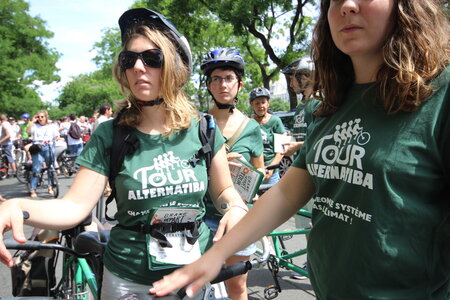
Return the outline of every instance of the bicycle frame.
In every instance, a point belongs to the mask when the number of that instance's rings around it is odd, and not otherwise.
[[[283,237],[287,237],[292,238],[292,236],[308,234],[311,229],[305,228],[300,229],[277,231],[272,231],[268,236],[271,238],[274,250],[268,261],[268,267],[276,284],[266,288],[264,292],[266,299],[272,299],[276,298],[281,290],[276,274],[278,273],[280,267],[300,274],[304,276],[309,277],[308,271],[292,262],[294,258],[307,254],[307,248],[302,248],[289,253],[284,244]],[[304,217],[311,218],[312,214],[309,210],[300,209],[296,214]],[[261,255],[262,251],[258,248],[256,255]]]
[[[85,300],[89,299],[89,290],[94,300],[98,300],[100,291],[97,282],[96,276],[88,263],[89,253],[80,253],[69,247],[59,244],[50,244],[34,241],[28,241],[24,244],[18,243],[11,239],[5,239],[4,242],[8,249],[25,250],[33,250],[50,249],[64,252],[66,254],[63,264],[62,276],[56,285],[52,290],[52,296],[56,299],[68,299],[67,296],[71,299],[81,299]],[[74,289],[72,291],[72,279]]]

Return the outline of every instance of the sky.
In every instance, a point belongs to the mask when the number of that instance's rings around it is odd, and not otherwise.
[[[59,74],[61,78],[61,82],[41,87],[38,92],[44,102],[52,102],[59,95],[61,88],[75,76],[81,74],[88,73],[94,71],[96,67],[92,59],[97,54],[92,50],[95,43],[101,40],[102,34],[102,30],[106,28],[118,27],[117,21],[121,14],[131,6],[135,1],[130,0],[26,0],[30,5],[29,14],[34,17],[38,16],[46,22],[45,28],[54,33],[53,38],[47,40],[49,47],[54,49],[62,55],[56,65],[60,69]]]

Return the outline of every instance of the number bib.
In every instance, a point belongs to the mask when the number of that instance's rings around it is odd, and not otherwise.
[[[201,257],[201,252],[198,238],[192,245],[189,241],[189,237],[193,237],[189,229],[185,229],[181,231],[167,232],[162,231],[162,233],[170,246],[162,246],[160,240],[149,234],[146,235],[147,239],[147,249],[149,265],[150,270],[157,270],[171,268],[191,263]],[[177,224],[184,223],[192,223],[196,222],[196,217],[200,214],[200,210],[196,209],[190,209],[158,208],[153,214],[149,223],[156,226],[160,223],[170,224],[173,223]]]

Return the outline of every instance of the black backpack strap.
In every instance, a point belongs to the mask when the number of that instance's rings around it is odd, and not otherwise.
[[[202,113],[200,117],[199,132],[199,136],[202,146],[194,155],[189,161],[192,167],[195,167],[199,160],[203,157],[205,158],[208,175],[209,177],[209,168],[210,168],[213,155],[214,144],[215,140],[215,130],[216,126],[215,121],[212,115],[204,113]]]
[[[120,113],[119,115],[113,122],[113,137],[112,146],[106,150],[110,157],[110,169],[108,181],[111,188],[111,193],[108,197],[105,202],[105,218],[109,221],[115,220],[107,215],[108,204],[114,200],[116,195],[115,180],[116,177],[122,168],[125,157],[127,155],[133,154],[139,147],[139,141],[137,137],[132,133],[133,129],[132,127],[117,124],[120,117]]]

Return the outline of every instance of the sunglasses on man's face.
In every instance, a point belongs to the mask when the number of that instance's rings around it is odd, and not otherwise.
[[[161,50],[157,49],[150,49],[139,53],[131,51],[122,51],[119,55],[119,65],[122,70],[133,68],[135,64],[137,59],[140,58],[146,66],[154,68],[161,68],[163,61],[163,55]]]

